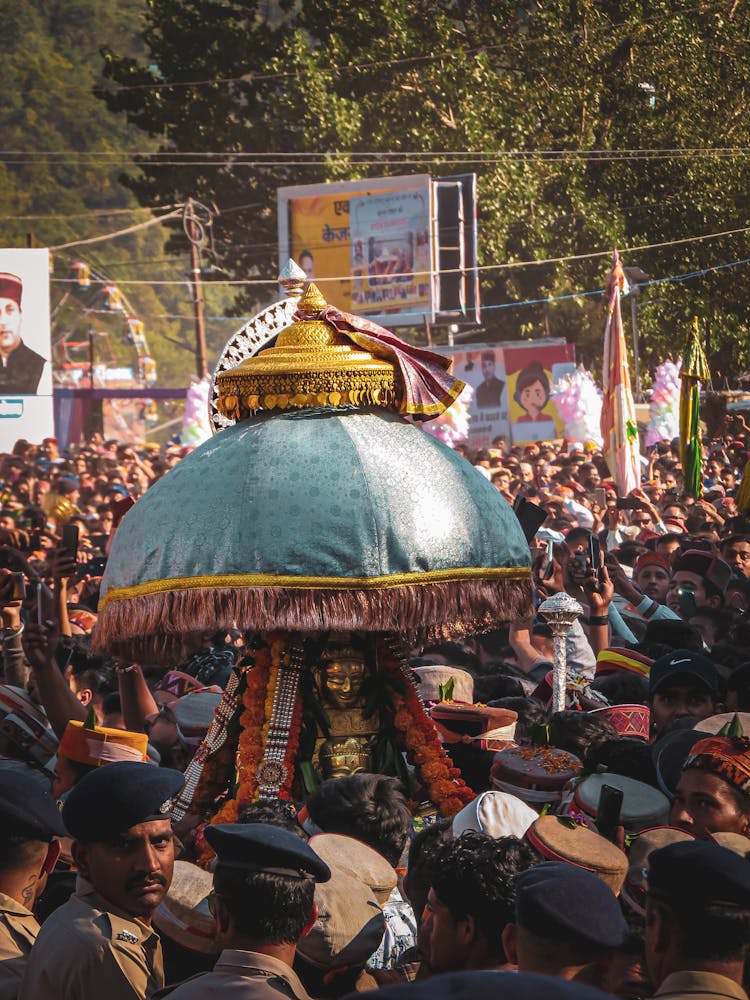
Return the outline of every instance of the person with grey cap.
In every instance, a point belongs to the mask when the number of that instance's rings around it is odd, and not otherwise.
[[[750,950],[750,865],[747,858],[719,845],[705,841],[688,841],[673,844],[655,851],[649,857],[648,890],[646,910],[645,951],[650,978],[657,987],[655,996],[663,1000],[715,1000],[748,1000],[742,987],[744,966]]]
[[[85,775],[70,792],[63,807],[62,819],[73,842],[72,853],[79,874],[75,894],[46,920],[29,955],[19,1000],[49,1000],[54,997],[76,1000],[104,997],[108,1000],[147,1000],[164,985],[161,945],[151,925],[152,915],[165,896],[172,880],[175,847],[169,815],[172,801],[185,783],[182,773],[140,762],[116,762]]]
[[[60,842],[57,838],[66,835],[64,824],[51,794],[38,782],[32,769],[28,767],[26,775],[19,770],[0,769],[0,1000],[16,1000],[28,957],[39,930],[39,925],[33,913],[34,903],[44,888],[48,874],[52,871],[60,853]]]
[[[161,994],[173,1000],[210,1000],[227,997],[240,997],[244,1000],[309,1000],[308,994],[292,968],[298,941],[312,929],[318,914],[314,899],[316,883],[326,883],[332,875],[328,865],[297,835],[280,827],[262,823],[206,826],[205,837],[217,856],[212,900],[216,941],[223,949],[213,971],[192,978]]]
[[[628,940],[628,928],[617,899],[612,890],[604,881],[591,872],[565,862],[547,861],[519,874],[516,883],[516,904],[515,923],[509,924],[503,932],[503,944],[509,959],[516,964],[520,972],[536,972],[597,986],[601,984],[606,969],[607,959]]]

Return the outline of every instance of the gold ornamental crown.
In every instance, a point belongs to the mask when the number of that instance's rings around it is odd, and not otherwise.
[[[311,283],[298,302],[298,318],[280,332],[274,345],[243,361],[238,367],[218,375],[216,381],[218,396],[217,407],[227,418],[244,419],[257,411],[284,410],[296,408],[352,406],[397,408],[394,365],[360,349],[321,316],[328,305],[316,285]]]

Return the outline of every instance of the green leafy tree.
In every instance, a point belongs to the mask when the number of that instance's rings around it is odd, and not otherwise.
[[[748,224],[748,156],[720,151],[750,147],[747,115],[749,10],[732,0],[699,8],[673,0],[624,6],[603,0],[552,0],[548,3],[466,0],[304,1],[281,18],[261,5],[197,0],[153,0],[146,19],[146,60],[107,53],[108,105],[159,141],[164,156],[145,161],[127,183],[148,204],[170,203],[190,193],[221,208],[216,239],[223,266],[239,277],[275,273],[275,188],[284,184],[428,171],[437,176],[472,168],[478,172],[484,324],[488,337],[566,336],[590,362],[600,353],[603,323],[602,298],[594,295],[532,305],[511,304],[604,289],[612,247],[664,246],[623,255],[657,280],[706,270],[706,275],[645,289],[640,323],[647,363],[676,353],[694,312],[710,324],[715,368],[750,362],[745,337],[749,309],[741,293],[743,268],[707,269],[750,257],[747,234],[682,244],[684,238],[742,228]],[[224,154],[187,164],[178,154]],[[245,293],[239,304],[246,309],[254,297]]]

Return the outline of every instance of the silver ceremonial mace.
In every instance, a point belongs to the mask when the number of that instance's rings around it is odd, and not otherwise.
[[[549,625],[553,633],[554,651],[553,682],[553,699],[552,706],[553,712],[565,710],[566,704],[567,657],[566,641],[568,632],[574,623],[583,613],[581,605],[573,598],[563,592],[559,592],[542,602],[537,611]]]

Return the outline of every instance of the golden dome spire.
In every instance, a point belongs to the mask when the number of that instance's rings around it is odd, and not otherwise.
[[[349,338],[321,316],[328,306],[318,287],[312,282],[299,300],[295,321],[279,333],[274,345],[245,360],[236,368],[217,376],[218,408],[225,416],[239,420],[261,411],[297,408],[351,406],[396,408],[396,383],[393,364],[356,347]]]

